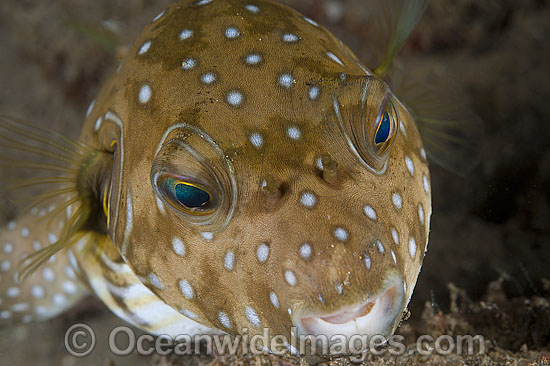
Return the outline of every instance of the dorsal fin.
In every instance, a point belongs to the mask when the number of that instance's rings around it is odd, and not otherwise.
[[[374,22],[376,29],[376,34],[382,47],[376,53],[378,58],[376,66],[373,70],[376,76],[383,78],[391,68],[394,59],[405,43],[420,19],[428,4],[428,0],[386,0],[373,2],[373,13],[375,17]]]
[[[479,117],[471,110],[466,96],[459,85],[448,74],[448,70],[435,70],[434,68],[416,67],[409,63],[396,66],[395,58],[427,8],[428,0],[389,0],[385,1],[371,1],[376,46],[373,51],[375,67],[373,69],[375,75],[388,81],[392,90],[407,107],[414,117],[427,152],[431,159],[440,165],[460,175],[465,175],[480,161],[483,141],[483,124]]]

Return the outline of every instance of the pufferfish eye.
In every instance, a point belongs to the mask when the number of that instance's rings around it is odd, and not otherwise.
[[[223,152],[212,138],[204,131],[195,126],[184,123],[178,123],[168,130],[160,144],[153,160],[150,175],[151,184],[157,199],[173,213],[172,219],[179,224],[200,225],[204,231],[219,231],[226,225],[234,211],[236,200],[236,184],[232,165]]]
[[[389,88],[388,84],[379,78],[371,76],[349,78],[345,84],[335,86],[335,91],[333,95],[333,104],[336,117],[352,152],[358,156],[366,167],[376,174],[381,174],[387,166],[388,159],[399,130],[398,101]]]
[[[385,104],[377,120],[374,141],[374,149],[376,153],[381,155],[385,153],[392,144],[395,138],[398,124],[398,119],[396,110],[391,97],[388,97]]]
[[[206,187],[199,184],[186,181],[181,177],[169,174],[162,174],[157,180],[158,190],[171,205],[187,214],[198,215],[204,215],[212,212],[214,203],[214,200]]]

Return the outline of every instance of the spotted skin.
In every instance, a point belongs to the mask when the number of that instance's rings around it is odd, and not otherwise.
[[[23,282],[18,281],[16,274],[20,261],[26,256],[56,241],[60,231],[60,226],[64,224],[63,217],[48,225],[48,219],[40,220],[50,211],[56,207],[51,205],[44,207],[36,207],[27,215],[15,221],[10,222],[0,230],[0,291],[0,322],[4,323],[21,322],[27,322],[47,319],[57,315],[77,302],[89,293],[78,277],[79,270],[74,256],[70,257],[65,251],[54,256]]]
[[[290,334],[291,328],[301,316],[330,314],[380,296],[390,282],[397,278],[403,298],[396,306],[399,314],[404,310],[413,291],[427,245],[431,210],[431,193],[426,155],[412,116],[394,96],[400,129],[381,169],[373,169],[359,152],[345,126],[361,123],[368,96],[386,88],[338,39],[311,19],[272,1],[179,1],[161,13],[144,30],[89,109],[81,137],[90,146],[113,152],[115,162],[112,176],[108,235],[88,234],[106,250],[94,260],[76,252],[85,282],[117,315],[151,333],[212,332],[238,333],[242,327],[250,328],[250,334],[261,334],[261,327],[271,327],[273,334]],[[180,213],[156,190],[153,172],[159,165],[171,169],[194,169],[185,164],[192,159],[172,141],[188,144],[214,173],[201,176],[218,181],[220,206],[212,217],[204,220]],[[398,315],[384,331],[391,335],[400,319]],[[322,156],[328,156],[338,164],[329,168]]]

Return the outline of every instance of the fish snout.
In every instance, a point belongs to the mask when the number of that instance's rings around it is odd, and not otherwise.
[[[341,306],[335,310],[325,311],[321,309],[296,311],[291,320],[297,329],[300,336],[326,336],[329,340],[336,335],[348,338],[354,335],[365,335],[369,336],[380,335],[387,338],[393,333],[401,317],[405,300],[403,281],[400,275],[392,274],[384,284],[381,289],[376,295],[370,296],[365,300]]]

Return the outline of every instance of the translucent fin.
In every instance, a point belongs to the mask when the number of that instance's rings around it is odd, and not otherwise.
[[[119,37],[108,23],[102,26],[96,25],[87,25],[79,22],[65,21],[64,24],[69,28],[84,36],[84,37],[93,41],[103,48],[104,50],[112,55],[116,55],[118,47],[120,43]]]
[[[62,229],[59,238],[56,242],[29,255],[19,264],[18,277],[24,279],[57,252],[68,247],[75,242],[74,237],[81,230],[85,228],[92,211],[92,200],[88,181],[83,172],[89,172],[98,153],[95,149],[91,148],[80,142],[75,142],[55,132],[30,123],[0,114],[0,163],[2,188],[14,202],[23,203],[27,206],[22,211],[28,211],[54,203],[56,208],[49,210],[35,220],[49,220],[50,224],[61,215],[65,215],[67,206],[73,206],[72,213]]]
[[[429,0],[395,0],[373,1],[371,0],[372,6],[373,19],[375,27],[375,37],[379,46],[374,52],[376,59],[376,66],[373,70],[376,76],[383,78],[391,68],[394,58],[401,49],[416,26],[427,6]]]
[[[443,167],[458,174],[463,176],[469,173],[479,162],[482,154],[484,138],[484,128],[482,120],[471,110],[467,96],[459,85],[449,74],[447,70],[442,69],[438,70],[431,65],[420,67],[407,66],[395,67],[392,71],[390,77],[393,91],[408,108],[413,115],[424,144],[427,153],[432,160]]]

